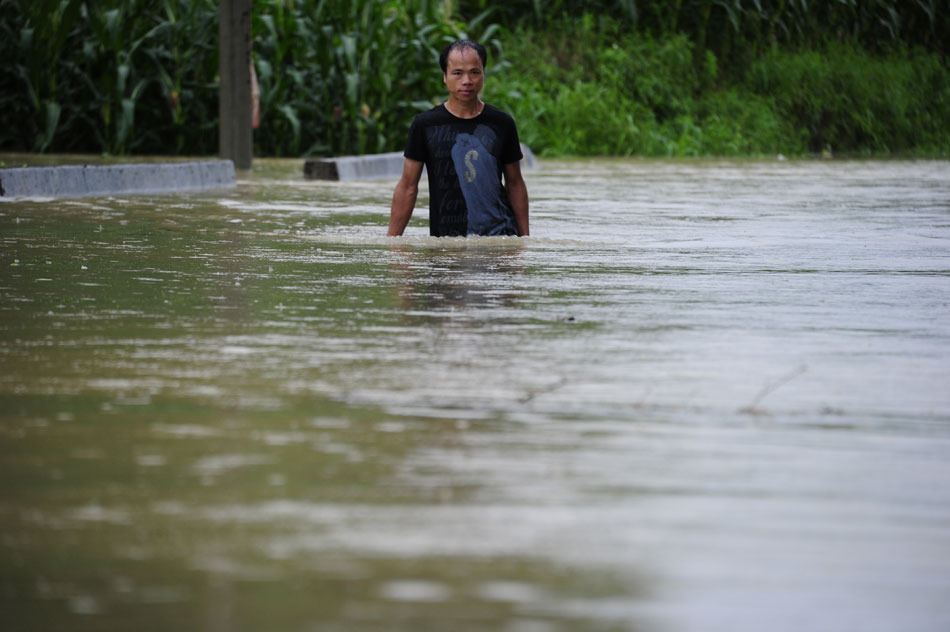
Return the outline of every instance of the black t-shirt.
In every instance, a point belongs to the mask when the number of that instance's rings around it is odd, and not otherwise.
[[[502,184],[503,166],[523,159],[515,122],[510,115],[486,103],[482,112],[474,118],[462,119],[452,115],[443,104],[416,116],[411,126],[404,156],[425,163],[428,175],[430,198],[430,234],[434,236],[481,235],[518,235],[507,190]]]

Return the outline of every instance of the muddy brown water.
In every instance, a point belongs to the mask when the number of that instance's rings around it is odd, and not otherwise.
[[[547,161],[527,175],[532,202],[532,238],[431,239],[420,208],[403,239],[385,238],[391,181],[320,183],[300,179],[301,161],[259,161],[234,190],[156,196],[0,202],[0,626],[5,630],[483,630],[521,632],[605,630],[950,630],[950,163],[935,161],[590,161]]]

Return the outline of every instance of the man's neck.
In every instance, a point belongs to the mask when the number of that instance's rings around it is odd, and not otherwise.
[[[484,103],[479,99],[466,103],[455,101],[450,98],[444,105],[449,112],[456,117],[465,119],[474,118],[480,114],[484,108]]]

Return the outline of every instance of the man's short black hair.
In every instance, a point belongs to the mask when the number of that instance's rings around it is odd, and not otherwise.
[[[484,46],[477,42],[470,40],[457,40],[444,47],[440,55],[439,62],[444,75],[447,71],[448,57],[452,51],[458,50],[471,49],[475,50],[480,58],[483,68],[487,67],[487,52]]]

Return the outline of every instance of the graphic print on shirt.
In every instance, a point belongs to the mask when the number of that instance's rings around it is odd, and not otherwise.
[[[493,235],[508,234],[517,234],[510,208],[502,193],[501,184],[498,177],[497,161],[491,152],[496,140],[495,132],[491,128],[484,125],[478,125],[472,134],[458,133],[451,154],[467,209],[467,234]]]

